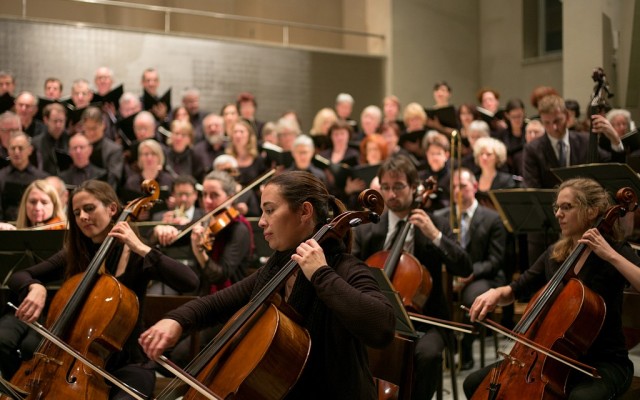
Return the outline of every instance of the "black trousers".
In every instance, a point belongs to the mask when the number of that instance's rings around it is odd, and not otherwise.
[[[626,392],[630,387],[633,376],[633,365],[630,360],[621,363],[605,362],[593,363],[589,365],[596,368],[602,377],[601,379],[593,379],[586,375],[576,371],[571,372],[567,386],[569,391],[568,400],[605,400],[617,398]],[[490,373],[491,369],[497,365],[497,363],[474,372],[468,375],[463,384],[463,391],[469,400],[479,387],[486,375]]]

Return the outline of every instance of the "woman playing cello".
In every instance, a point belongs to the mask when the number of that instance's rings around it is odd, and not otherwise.
[[[295,399],[374,399],[376,395],[373,380],[368,367],[366,346],[381,347],[389,343],[393,336],[395,320],[392,308],[365,264],[347,253],[344,244],[334,239],[327,239],[320,245],[309,237],[328,220],[330,210],[336,214],[342,211],[341,203],[331,196],[321,182],[309,172],[289,171],[270,179],[262,192],[261,202],[262,214],[259,224],[270,247],[275,251],[265,266],[250,276],[226,289],[190,302],[172,312],[140,336],[139,340],[148,355],[153,359],[159,357],[165,349],[175,344],[184,330],[196,329],[226,320],[249,301],[289,260],[293,260],[301,266],[286,282],[280,294],[289,306],[293,307],[301,317],[302,324],[309,332],[312,342],[309,358],[301,376],[286,398]]]
[[[606,307],[606,312],[601,330],[580,361],[597,369],[602,379],[596,379],[574,371],[569,374],[565,393],[569,399],[612,399],[628,390],[633,374],[633,365],[629,359],[624,340],[621,317],[623,293],[626,280],[630,281],[636,288],[640,288],[640,259],[619,234],[605,239],[598,229],[592,227],[611,205],[607,192],[594,180],[579,178],[565,181],[559,187],[554,210],[561,229],[561,238],[547,249],[529,269],[509,285],[492,289],[477,297],[470,310],[471,321],[481,320],[498,305],[510,304],[516,299],[531,295],[545,284],[578,244],[584,244],[592,251],[576,275],[587,288],[601,296]],[[464,392],[469,399],[475,391],[489,393],[479,385],[493,365],[472,373],[464,382]],[[592,328],[596,329],[597,323],[592,320]]]
[[[153,279],[163,281],[182,291],[194,290],[198,283],[196,275],[187,267],[144,244],[134,232],[127,222],[113,223],[123,210],[115,193],[109,184],[93,180],[89,180],[78,186],[71,195],[69,211],[69,229],[64,248],[49,259],[32,267],[15,273],[9,281],[9,287],[20,295],[21,303],[16,312],[16,317],[27,322],[32,322],[38,319],[44,307],[47,293],[44,284],[60,279],[66,280],[76,274],[83,272],[89,264],[97,250],[105,239],[110,236],[118,240],[107,255],[105,263],[106,270],[137,295],[140,303],[143,303],[148,282]],[[155,373],[153,369],[146,366],[146,358],[136,342],[137,332],[141,331],[141,316],[137,316],[137,325],[124,346],[122,351],[113,355],[106,365],[106,369],[122,381],[146,395],[151,395],[155,381]],[[117,389],[112,389],[110,395],[112,399],[128,398],[127,394]]]

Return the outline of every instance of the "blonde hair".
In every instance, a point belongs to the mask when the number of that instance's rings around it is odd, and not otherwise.
[[[247,151],[251,157],[255,158],[258,156],[257,141],[257,137],[255,131],[251,125],[244,120],[238,120],[234,125],[233,129],[235,129],[235,125],[239,124],[243,126],[248,130],[249,136],[248,142],[246,146]],[[226,153],[231,155],[236,158],[238,157],[238,153],[233,144],[227,145]]]
[[[403,119],[406,125],[409,119],[415,117],[420,117],[425,124],[427,120],[427,115],[424,109],[420,104],[416,102],[412,102],[407,105],[404,110],[403,115]]]
[[[19,210],[16,222],[16,228],[21,229],[27,228],[34,225],[28,219],[26,211],[27,200],[30,194],[35,188],[45,193],[50,198],[53,205],[53,212],[51,218],[57,217],[62,221],[66,221],[66,217],[63,210],[63,205],[62,205],[56,189],[45,179],[40,179],[32,182],[25,190],[21,199]]]
[[[491,151],[496,155],[496,167],[500,167],[506,162],[507,156],[507,152],[506,147],[503,142],[494,138],[488,137],[482,137],[477,139],[474,145],[473,150],[474,160],[477,165],[479,165],[478,161],[481,153],[485,149]]]
[[[143,169],[142,161],[139,155],[142,147],[146,147],[150,149],[154,154],[158,156],[160,162],[160,166],[163,167],[165,164],[165,155],[160,143],[153,139],[144,139],[138,146],[138,168]]]

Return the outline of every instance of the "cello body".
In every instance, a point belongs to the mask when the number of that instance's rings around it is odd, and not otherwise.
[[[120,350],[136,324],[138,312],[138,301],[134,293],[124,286],[114,277],[102,274],[90,292],[84,306],[78,315],[72,330],[63,334],[62,339],[100,367],[104,367],[110,353]],[[34,354],[33,358],[23,364],[11,380],[12,384],[29,393],[28,399],[52,398],[67,399],[107,399],[110,389],[99,375],[56,346],[45,341]],[[69,298],[83,278],[83,274],[78,274],[66,281],[53,299],[45,325],[50,326],[63,311]]]
[[[311,340],[308,332],[297,324],[273,304],[265,303],[248,326],[243,327],[207,365],[195,378],[222,398],[257,400],[274,400],[283,398],[290,390],[301,375],[310,352]],[[198,400],[202,396],[191,388],[184,396],[184,400]],[[223,330],[245,311],[246,306],[235,314]]]
[[[526,332],[518,332],[540,345],[577,360],[588,350],[600,331],[604,320],[606,309],[603,299],[577,279],[573,278],[569,280],[545,313],[545,318],[539,318]],[[538,399],[566,399],[566,384],[571,368],[520,343],[516,343],[507,358],[497,367],[501,373],[496,397],[491,397],[491,373],[487,375],[473,396],[471,400],[492,399],[517,399],[521,400]],[[523,318],[531,311],[530,306],[535,303],[543,289],[531,300]]]
[[[390,278],[394,288],[399,294],[403,304],[407,310],[418,313],[422,313],[424,305],[427,301],[432,288],[432,279],[427,269],[411,254],[406,252],[402,252],[392,270]],[[366,264],[372,267],[388,270],[385,267],[389,261],[393,251],[382,250],[373,254],[366,260]]]

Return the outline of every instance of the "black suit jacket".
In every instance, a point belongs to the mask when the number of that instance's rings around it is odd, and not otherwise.
[[[561,182],[549,169],[561,167],[559,163],[549,137],[545,134],[524,146],[523,169],[523,177],[525,187],[532,188],[553,188]],[[587,163],[588,159],[588,151],[589,135],[583,132],[579,132],[569,131],[570,155],[569,165],[579,165]],[[611,160],[612,155],[599,148],[598,153],[598,162],[607,162]]]
[[[506,238],[506,231],[502,222],[497,212],[479,205],[474,214],[470,222],[469,231],[469,242],[465,250],[468,254],[471,260],[474,277],[476,279],[493,279],[506,284],[504,271]],[[439,210],[436,213],[448,220],[450,213],[450,208]]]
[[[449,273],[460,276],[468,276],[471,272],[471,265],[469,257],[455,240],[455,236],[449,228],[448,221],[438,217],[432,216],[433,223],[442,233],[440,247],[436,247],[419,229],[415,229],[414,256],[424,265],[431,275],[433,286],[431,293],[423,311],[426,315],[442,318],[449,318],[449,306],[446,302],[442,285],[442,264],[444,263]],[[354,229],[354,242],[352,248],[352,254],[363,260],[383,249],[389,225],[388,210],[382,214],[380,223],[362,225]]]

